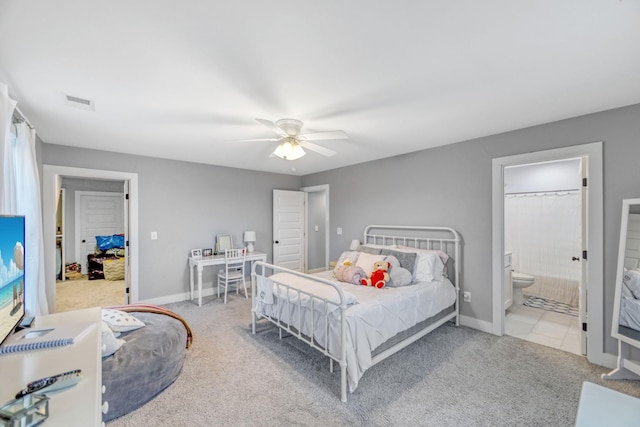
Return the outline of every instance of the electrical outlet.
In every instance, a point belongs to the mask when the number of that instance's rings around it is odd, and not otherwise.
[[[158,233],[154,231],[153,230],[150,234],[151,241],[152,240],[157,240],[158,238]]]
[[[463,300],[466,302],[470,302],[471,300],[471,292],[466,291],[464,292],[463,293]]]
[[[337,235],[342,235],[343,231],[344,230],[340,227],[338,227],[337,230]]]

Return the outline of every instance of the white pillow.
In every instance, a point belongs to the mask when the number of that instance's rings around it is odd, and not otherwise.
[[[117,332],[123,332],[135,330],[145,326],[143,322],[130,314],[123,311],[111,309],[102,309],[102,320],[108,324],[112,331]]]
[[[373,265],[375,262],[384,260],[384,255],[371,254],[362,252],[357,259],[356,266],[360,267],[364,270],[367,275],[371,273],[373,269]]]
[[[125,344],[124,340],[116,338],[113,332],[107,323],[103,321],[101,323],[102,327],[101,340],[101,348],[102,358],[107,357],[111,355],[121,348]]]
[[[415,267],[415,273],[414,282],[430,282],[436,280],[440,280],[444,271],[444,264],[438,254],[434,253],[425,253],[417,252],[418,258]]]

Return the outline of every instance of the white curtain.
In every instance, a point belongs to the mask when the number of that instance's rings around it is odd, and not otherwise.
[[[571,260],[575,257],[581,257],[581,196],[579,191],[565,192],[506,195],[505,200],[505,250],[512,253],[512,262],[515,271],[532,275],[536,277],[535,285],[523,289],[523,293],[565,303],[577,307],[579,302],[579,283],[581,271],[580,262]]]
[[[44,254],[41,203],[40,183],[35,152],[35,132],[24,122],[17,124],[15,138],[9,132],[15,102],[9,98],[7,86],[0,83],[0,130],[7,129],[0,141],[0,152],[3,153],[0,165],[0,176],[2,176],[0,213],[7,214],[24,215],[26,228],[25,237],[25,305],[28,315],[33,316],[48,314],[48,307],[46,297],[44,270]]]
[[[8,96],[8,85],[0,83],[0,176],[2,183],[0,202],[0,213],[11,214],[15,214],[16,210],[15,176],[14,157],[12,147],[10,130],[12,123],[12,117],[16,104],[17,103]]]

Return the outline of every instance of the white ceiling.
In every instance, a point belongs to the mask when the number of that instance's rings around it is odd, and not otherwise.
[[[636,103],[640,103],[640,0],[457,0],[453,1],[377,0],[322,1],[248,0],[1,0],[0,5],[0,76],[44,142],[273,172],[303,175]],[[253,118],[275,120],[286,117],[303,120],[305,132],[342,129],[351,139],[317,142],[339,153],[329,159],[313,152],[294,162],[268,156],[276,146],[274,142],[228,142],[233,140],[276,136]],[[95,101],[95,112],[66,106],[65,94]]]

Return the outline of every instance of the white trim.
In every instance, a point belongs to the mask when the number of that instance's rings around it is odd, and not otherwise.
[[[588,286],[587,299],[588,324],[587,357],[592,364],[604,365],[607,360],[604,351],[603,257],[603,166],[602,141],[579,145],[492,159],[492,297],[492,333],[500,336],[504,334],[504,310],[502,305],[503,295],[504,229],[503,218],[504,188],[503,171],[506,166],[586,156],[588,158],[589,188],[588,214],[589,222],[587,239],[589,244],[587,286]]]
[[[330,206],[329,202],[330,194],[330,188],[329,184],[321,184],[323,185],[318,185],[306,187],[302,187],[300,190],[306,193],[313,192],[326,192],[325,215],[325,269],[328,270],[330,261]],[[305,204],[305,219],[306,227],[308,227],[308,221],[307,204]],[[305,250],[305,269],[308,264],[307,263],[308,251]],[[307,245],[308,239],[305,235],[305,245]]]
[[[134,173],[78,168],[44,164],[43,169],[43,225],[45,260],[45,280],[49,312],[55,312],[56,287],[55,278],[55,255],[56,193],[56,180],[61,176],[77,178],[120,180],[129,182],[129,204],[130,208],[129,223],[129,250],[131,275],[130,294],[130,302],[138,302],[139,296],[138,279],[139,281],[138,241],[138,174]]]
[[[463,315],[460,315],[459,319],[461,326],[469,327],[480,331],[492,334],[493,332],[493,323],[481,320],[471,317]]]

